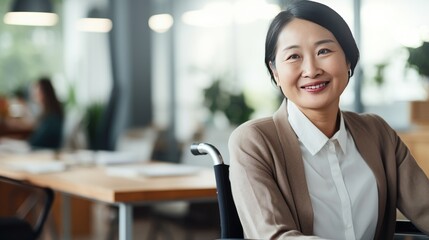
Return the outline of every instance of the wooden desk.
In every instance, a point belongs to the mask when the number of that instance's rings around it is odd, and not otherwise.
[[[184,176],[158,177],[121,177],[108,175],[104,167],[81,167],[75,166],[63,172],[59,172],[42,174],[35,174],[11,170],[7,166],[7,162],[25,159],[33,159],[36,161],[41,156],[33,156],[29,155],[4,155],[0,156],[0,175],[21,180],[25,180],[37,185],[49,187],[56,191],[86,198],[92,200],[105,202],[119,207],[119,239],[126,240],[132,239],[132,213],[134,204],[153,202],[157,201],[180,200],[195,200],[216,199],[216,186],[213,169],[204,169],[196,174]],[[167,164],[165,163],[146,163],[149,164]]]

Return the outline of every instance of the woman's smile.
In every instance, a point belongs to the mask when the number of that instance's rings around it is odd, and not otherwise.
[[[324,90],[328,86],[330,82],[328,81],[321,81],[323,82],[317,81],[319,82],[315,82],[304,85],[299,88],[303,89],[308,92],[314,93],[318,93]]]

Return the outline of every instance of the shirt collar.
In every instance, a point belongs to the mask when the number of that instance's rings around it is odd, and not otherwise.
[[[345,154],[347,149],[346,150],[347,142],[347,131],[345,126],[344,119],[340,110],[340,127],[336,134],[334,135],[332,139],[334,139],[335,136],[337,140],[340,147],[344,154]]]
[[[295,132],[299,140],[310,153],[313,156],[319,152],[323,147],[330,139],[319,130],[298,108],[292,101],[287,100],[288,119],[292,128]],[[341,149],[345,154],[346,150],[347,134],[342,114],[340,111],[340,125],[339,132],[338,130],[330,140],[337,140]]]

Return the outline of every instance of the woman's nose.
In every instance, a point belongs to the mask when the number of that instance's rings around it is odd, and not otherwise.
[[[311,78],[315,78],[324,72],[322,70],[318,65],[317,62],[314,58],[307,58],[303,61],[302,66],[302,76],[304,77]]]

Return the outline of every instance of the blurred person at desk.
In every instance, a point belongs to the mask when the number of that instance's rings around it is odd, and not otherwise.
[[[0,149],[3,144],[3,149],[17,147],[36,149],[57,149],[61,147],[62,141],[63,124],[64,118],[63,106],[57,97],[53,86],[50,79],[46,77],[41,77],[34,85],[32,89],[32,97],[37,107],[36,116],[34,120],[24,119],[6,119],[4,122],[4,126],[10,129],[13,129],[17,131],[31,131],[30,135],[26,141],[21,141],[14,139],[8,139],[6,138],[0,139]],[[9,147],[5,147],[6,144]]]

